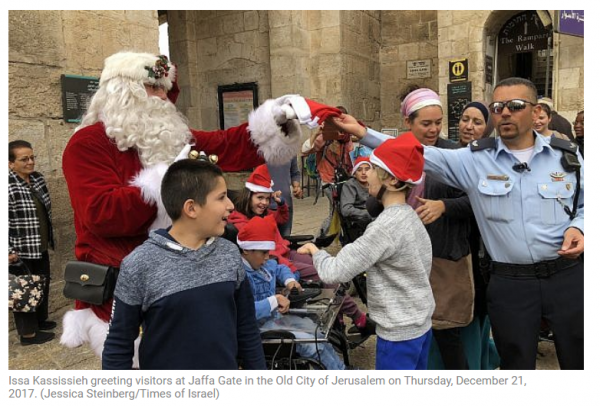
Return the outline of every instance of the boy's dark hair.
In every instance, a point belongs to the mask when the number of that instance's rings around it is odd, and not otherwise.
[[[537,99],[538,99],[537,95],[538,91],[534,83],[527,79],[518,77],[512,77],[501,80],[494,88],[494,90],[500,87],[508,87],[520,85],[526,86],[530,91],[529,97],[532,99],[528,100],[532,102],[537,105]]]
[[[202,206],[206,203],[207,196],[216,186],[219,178],[224,176],[222,170],[214,164],[205,161],[190,159],[186,159],[174,163],[169,167],[161,183],[161,197],[167,213],[173,222],[177,220],[181,217],[183,205],[186,200],[191,199]]]
[[[9,142],[8,147],[9,145],[9,160],[10,162],[14,162],[16,158],[14,151],[14,150],[18,149],[23,148],[33,149],[31,144],[29,142],[22,140],[14,140],[16,141]]]

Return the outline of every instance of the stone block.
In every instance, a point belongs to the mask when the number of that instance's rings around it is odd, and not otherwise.
[[[57,176],[62,177],[62,155],[73,133],[76,126],[75,124],[68,124],[61,120],[47,120],[45,124],[45,136],[49,157],[49,169]]]
[[[240,12],[235,13],[223,16],[222,19],[223,32],[226,34],[231,34],[243,32],[245,30],[244,25],[244,13]]]
[[[276,54],[281,51],[285,51],[286,48],[293,46],[292,30],[292,26],[288,25],[286,26],[276,27],[272,27],[270,31],[270,46],[272,54]]]
[[[217,45],[217,40],[215,36],[211,38],[201,39],[197,42],[197,48],[199,57],[208,56],[213,56],[217,54],[218,50]]]
[[[196,38],[202,39],[221,36],[225,34],[223,27],[223,21],[219,18],[215,18],[199,22],[196,26]]]
[[[341,31],[339,26],[335,26],[331,27],[323,28],[320,32],[321,41],[320,42],[320,52],[329,53],[335,53],[340,52],[341,48]]]
[[[58,66],[65,64],[65,45],[63,34],[62,12],[47,10],[9,10],[8,16],[9,40],[9,61],[33,64]]]
[[[575,110],[579,106],[580,106],[583,100],[583,94],[582,90],[578,89],[563,89],[561,84],[559,82],[559,109],[564,110]]]
[[[454,41],[451,44],[452,56],[456,58],[462,58],[467,56],[469,51],[469,42],[466,38],[462,40]]]
[[[579,89],[584,84],[580,84],[580,74],[581,68],[571,68],[569,69],[559,69],[558,73],[559,75],[558,82],[561,91],[564,89]]]
[[[453,11],[443,10],[438,10],[437,13],[438,26],[442,28],[447,27],[451,27],[453,24]]]
[[[258,30],[259,24],[259,18],[258,11],[248,11],[243,13],[244,23],[244,28],[247,32],[248,31]]]
[[[60,75],[64,72],[61,68],[44,65],[33,65],[18,63],[9,63],[9,116],[17,116],[22,118],[45,117],[62,117],[62,96],[60,82]]]
[[[270,29],[283,27],[288,26],[292,24],[292,15],[293,11],[285,10],[268,10],[268,21]]]

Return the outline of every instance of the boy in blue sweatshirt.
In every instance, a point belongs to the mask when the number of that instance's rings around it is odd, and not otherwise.
[[[254,301],[249,283],[243,268],[238,248],[230,242],[217,236],[222,235],[233,205],[227,196],[227,187],[221,171],[218,167],[207,162],[186,159],[172,164],[164,176],[161,187],[161,197],[166,210],[173,223],[172,227],[151,232],[149,239],[123,259],[115,292],[112,317],[102,357],[102,369],[131,369],[134,345],[141,326],[143,331],[139,352],[139,369],[189,369],[212,370],[238,369],[238,358],[244,369],[267,369],[259,332],[254,314]]]
[[[297,281],[298,273],[293,273],[287,266],[278,264],[274,259],[269,259],[269,251],[274,249],[277,230],[277,225],[271,216],[263,217],[255,216],[240,230],[237,239],[238,244],[242,251],[242,261],[254,295],[256,314],[256,318],[263,331],[278,329],[290,330],[297,338],[314,338],[315,335],[297,330],[314,331],[316,326],[311,319],[299,317],[294,315],[278,316],[289,312],[290,301],[284,296],[276,293],[276,284],[282,285],[289,289],[295,288],[302,290],[301,286]],[[301,357],[310,358],[318,360],[329,370],[338,370],[345,369],[345,365],[338,356],[331,344],[311,344],[296,344],[296,350]]]

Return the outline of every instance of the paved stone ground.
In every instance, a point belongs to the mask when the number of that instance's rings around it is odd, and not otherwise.
[[[51,309],[52,313],[50,318],[58,322],[57,339],[42,345],[21,347],[15,330],[9,331],[9,370],[96,370],[101,368],[100,360],[85,346],[74,349],[69,349],[60,345],[58,338],[62,332],[62,317],[69,307],[58,309]],[[317,205],[313,205],[314,199],[314,191],[311,196],[294,202],[295,216],[293,230],[293,234],[315,234],[327,213],[327,198],[319,198]],[[350,352],[350,361],[352,365],[365,370],[374,369],[375,349],[376,337],[372,337],[359,347]],[[539,348],[538,369],[558,369],[554,348],[553,344],[541,343]],[[328,249],[332,254],[339,250],[339,244],[335,243]],[[355,298],[364,310],[359,298]],[[346,320],[346,325],[351,325],[350,321]]]

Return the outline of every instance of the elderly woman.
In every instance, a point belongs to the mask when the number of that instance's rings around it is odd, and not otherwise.
[[[489,111],[487,107],[484,103],[478,101],[474,101],[467,104],[464,108],[459,123],[459,142],[463,147],[468,145],[471,141],[481,139],[479,138],[487,137],[492,133],[493,129]]]

